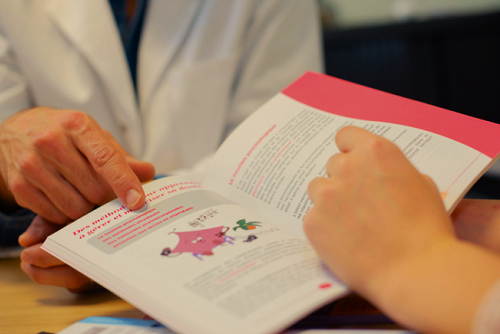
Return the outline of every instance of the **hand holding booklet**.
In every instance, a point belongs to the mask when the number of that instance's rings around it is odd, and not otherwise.
[[[237,128],[221,146],[202,182],[198,184],[186,178],[177,176],[160,179],[144,186],[147,196],[144,208],[139,211],[130,211],[117,199],[97,209],[49,237],[43,245],[44,249],[174,330],[184,333],[271,333],[281,330],[329,302],[345,294],[347,290],[321,262],[302,232],[302,220],[312,204],[307,195],[307,185],[314,177],[325,176],[325,165],[330,156],[338,152],[333,138],[343,126],[355,125],[387,138],[396,144],[419,171],[428,175],[433,179],[441,193],[445,207],[450,212],[471,186],[498,157],[500,150],[500,125],[484,121],[368,88],[320,74],[308,72],[264,105]]]

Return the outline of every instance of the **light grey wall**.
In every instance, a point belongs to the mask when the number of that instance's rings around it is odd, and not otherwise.
[[[431,17],[440,16],[462,15],[474,13],[480,13],[500,10],[500,0],[321,0],[332,5],[335,11],[335,20],[337,25],[343,26],[364,25],[395,22],[410,19],[423,19]]]

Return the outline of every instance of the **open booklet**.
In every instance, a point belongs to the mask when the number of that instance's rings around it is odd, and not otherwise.
[[[474,182],[494,161],[500,151],[500,125],[495,124],[378,91],[320,74],[308,72],[263,106],[237,128],[218,150],[203,181],[199,184],[178,176],[164,178],[144,185],[148,200],[143,210],[130,212],[118,199],[97,209],[49,237],[42,247],[47,251],[176,331],[188,333],[271,333],[279,331],[332,300],[346,293],[347,289],[328,271],[309,244],[302,231],[302,220],[312,204],[307,195],[307,185],[312,178],[325,175],[324,167],[329,157],[338,152],[334,140],[336,132],[346,125],[355,125],[385,137],[397,144],[412,163],[436,182],[448,212],[452,209]]]

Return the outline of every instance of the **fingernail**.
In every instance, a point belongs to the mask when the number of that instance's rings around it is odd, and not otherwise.
[[[23,263],[29,264],[33,264],[33,260],[32,258],[27,252],[23,251],[21,254],[21,259]]]
[[[134,189],[127,191],[126,199],[127,205],[128,207],[135,205],[140,200],[140,196],[139,192]]]

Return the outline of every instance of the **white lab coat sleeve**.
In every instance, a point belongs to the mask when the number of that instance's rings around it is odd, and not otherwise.
[[[15,113],[21,110],[31,107],[31,102],[29,97],[28,86],[26,80],[16,66],[15,59],[11,49],[10,44],[4,33],[0,23],[0,123]]]
[[[323,70],[323,64],[321,42],[321,33],[319,19],[319,11],[315,0],[267,0],[261,2],[257,7],[243,47],[243,53],[238,67],[236,79],[228,113],[225,137],[247,117],[264,103],[308,70],[319,72]]]

